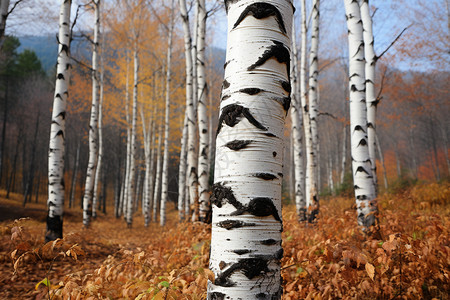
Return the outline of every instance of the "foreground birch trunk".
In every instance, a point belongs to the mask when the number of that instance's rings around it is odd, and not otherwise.
[[[281,218],[281,191],[283,152],[283,134],[284,122],[290,103],[290,54],[292,19],[294,9],[291,1],[282,0],[261,2],[243,0],[225,2],[228,16],[228,38],[226,64],[216,141],[215,181],[211,198],[213,214],[210,268],[215,276],[214,282],[208,282],[208,299],[280,299],[282,294],[280,270],[280,261],[283,255],[281,244],[282,223]]]
[[[169,132],[170,110],[170,94],[171,72],[172,46],[172,39],[174,26],[173,21],[173,8],[172,10],[169,27],[168,30],[169,30],[167,55],[166,68],[166,77],[165,100],[165,118],[164,151],[163,160],[162,179],[162,183],[160,211],[160,225],[164,227],[166,220],[166,204],[168,200],[168,186],[169,152]],[[174,6],[172,1],[171,8],[175,7]]]
[[[197,163],[196,140],[196,117],[194,103],[194,96],[193,83],[194,77],[193,72],[194,72],[192,51],[192,41],[189,26],[189,16],[187,10],[186,0],[179,0],[180,12],[183,22],[186,68],[186,111],[188,127],[187,156],[187,176],[188,180],[187,183],[189,190],[187,198],[191,201],[185,205],[185,216],[187,220],[189,218],[190,206],[197,198]]]
[[[184,208],[185,203],[186,193],[185,194],[186,188],[186,170],[187,164],[186,160],[187,152],[188,128],[188,120],[186,112],[184,118],[182,134],[181,143],[180,158],[178,188],[178,208],[179,220],[183,222],[185,215],[185,206]]]
[[[98,154],[98,117],[99,83],[98,60],[99,30],[99,13],[97,8],[96,11],[94,31],[92,63],[92,102],[89,129],[89,160],[86,175],[85,190],[83,200],[83,225],[88,228],[90,224],[90,218],[92,214],[92,200],[94,188],[95,175],[96,171]],[[94,1],[94,5],[98,7],[100,0]]]
[[[70,72],[70,62],[69,58],[70,46],[70,22],[71,0],[61,0],[60,12],[58,42],[58,51],[56,79],[50,134],[48,164],[48,199],[47,204],[48,208],[47,223],[45,238],[46,242],[62,237],[63,228],[64,194],[65,194],[64,179],[65,147],[65,128],[66,106],[68,95],[68,87]]]
[[[310,123],[311,129],[312,151],[311,156],[313,168],[311,178],[312,179],[307,203],[308,213],[308,220],[313,221],[316,217],[319,211],[319,194],[318,190],[319,182],[319,169],[318,165],[319,145],[318,141],[319,141],[317,121],[318,111],[318,88],[319,90],[318,80],[319,70],[318,65],[319,31],[319,12],[320,0],[314,0],[312,4],[313,5],[311,19],[312,17],[311,30],[311,42],[309,62],[309,88],[308,92]]]
[[[8,15],[9,12],[8,12],[10,1],[11,0],[0,0],[0,49],[2,48],[4,40],[6,24],[6,22]]]
[[[292,148],[293,153],[294,181],[294,194],[297,214],[300,221],[304,221],[306,218],[306,203],[305,201],[303,184],[304,180],[303,168],[302,147],[302,125],[301,112],[300,91],[298,79],[298,63],[295,33],[295,26],[293,26],[292,39],[292,59],[291,74],[292,92],[290,114],[292,125],[291,130],[293,147]]]
[[[344,0],[345,6],[348,30],[349,56],[350,125],[351,150],[353,177],[354,186],[357,209],[357,218],[359,226],[369,227],[375,224],[376,218],[376,209],[375,188],[373,180],[367,140],[367,112],[365,94],[365,69],[364,48],[363,31],[360,14],[360,10],[358,2],[353,0]]]
[[[372,27],[372,17],[369,8],[369,0],[360,0],[360,9],[363,28],[364,49],[365,59],[366,96],[367,116],[367,125],[368,147],[373,179],[375,187],[375,197],[377,192],[376,160],[376,140],[375,136],[376,126],[375,128],[376,123],[377,97],[375,91],[375,70],[377,58],[374,49],[374,39]]]
[[[199,142],[198,171],[198,179],[199,212],[199,220],[207,223],[210,218],[209,187],[209,160],[208,156],[209,152],[209,144],[208,123],[206,102],[207,100],[207,87],[205,75],[205,45],[206,23],[207,14],[206,13],[205,0],[198,0],[197,33],[197,84],[198,104],[197,102],[198,116]]]

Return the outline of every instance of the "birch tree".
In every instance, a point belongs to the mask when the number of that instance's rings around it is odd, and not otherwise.
[[[99,12],[100,0],[93,1],[95,12],[94,39],[93,37],[92,69],[92,102],[89,127],[89,160],[86,175],[85,190],[83,200],[83,225],[88,228],[90,224],[90,218],[92,214],[92,200],[94,188],[95,176],[97,166],[98,152],[98,116],[99,94],[99,83],[98,60],[99,39],[100,25],[100,14]]]
[[[371,165],[372,174],[375,188],[375,197],[377,192],[376,160],[376,140],[375,136],[376,114],[376,110],[378,101],[375,90],[375,70],[377,58],[374,49],[374,39],[372,27],[372,17],[369,8],[369,0],[360,0],[360,9],[363,28],[364,51],[365,61],[365,75],[366,81],[365,88],[367,112],[367,124],[368,148]]]
[[[206,222],[210,211],[209,194],[209,160],[208,156],[209,152],[209,144],[208,123],[206,102],[207,100],[207,85],[205,75],[205,46],[206,24],[207,15],[206,12],[205,0],[197,0],[198,4],[197,7],[198,11],[197,18],[197,83],[197,90],[198,100],[197,105],[198,115],[199,143],[198,170],[198,179],[199,212],[199,220]]]
[[[196,117],[194,103],[194,94],[193,85],[194,75],[193,73],[194,69],[192,55],[192,41],[189,24],[189,17],[187,9],[186,0],[179,0],[180,13],[183,23],[185,56],[186,66],[186,111],[188,128],[187,153],[187,180],[189,191],[188,198],[191,201],[185,205],[185,212],[189,210],[190,204],[197,200],[197,163],[196,140]],[[186,213],[186,220],[190,216]]]
[[[48,199],[47,204],[48,210],[47,221],[47,225],[45,237],[46,242],[62,237],[63,231],[63,221],[64,199],[65,189],[64,182],[65,144],[65,128],[66,106],[68,95],[68,87],[70,72],[70,62],[69,58],[70,48],[70,22],[71,0],[62,0],[60,8],[58,44],[58,53],[54,100],[53,104],[52,119],[50,131],[48,166]]]
[[[281,191],[283,152],[283,134],[284,122],[290,103],[290,55],[292,19],[294,8],[291,1],[282,0],[259,2],[249,0],[225,1],[228,19],[228,36],[225,73],[220,108],[219,124],[216,135],[216,151],[214,187],[211,199],[213,212],[210,268],[215,276],[214,282],[208,282],[208,299],[280,299],[282,294],[280,270],[280,260],[283,254],[281,246]]]
[[[6,22],[7,18],[9,14],[8,10],[9,8],[10,0],[0,0],[0,49],[2,48],[5,34]]]
[[[172,39],[174,26],[173,13],[173,0],[171,2],[171,13],[170,20],[168,28],[168,46],[167,50],[166,73],[165,102],[165,122],[164,129],[165,127],[164,142],[163,169],[162,170],[162,182],[160,212],[160,225],[164,226],[166,221],[166,217],[165,213],[166,207],[166,203],[168,200],[168,179],[169,157],[169,138],[170,104],[170,94],[171,72],[172,48]]]
[[[310,122],[312,147],[311,157],[310,157],[313,169],[311,170],[310,177],[312,179],[309,192],[310,197],[307,197],[308,220],[313,221],[318,213],[319,212],[318,185],[319,178],[318,157],[319,153],[317,117],[318,115],[318,77],[319,73],[318,62],[319,34],[319,12],[320,0],[314,0],[312,4],[312,9],[311,16],[312,20],[311,27],[311,42],[309,62],[309,87],[308,91],[309,109],[308,108]]]
[[[298,79],[298,63],[296,43],[296,38],[295,25],[293,25],[292,40],[291,82],[292,90],[290,114],[291,120],[291,130],[293,146],[292,149],[293,153],[294,183],[294,194],[297,214],[300,221],[306,220],[306,204],[304,196],[304,178],[303,169],[302,146],[302,127],[300,95],[300,91]]]
[[[375,214],[376,210],[375,188],[372,176],[371,162],[370,162],[367,138],[367,113],[365,89],[365,65],[364,50],[363,29],[360,14],[360,8],[358,2],[353,0],[344,0],[348,31],[349,57],[350,126],[351,153],[354,188],[357,207],[357,216],[358,224],[366,228],[375,224],[376,218]]]

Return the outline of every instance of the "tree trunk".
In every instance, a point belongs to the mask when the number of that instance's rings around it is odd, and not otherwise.
[[[293,166],[294,170],[293,174],[294,180],[294,190],[296,209],[299,220],[304,222],[306,219],[306,204],[304,194],[304,177],[303,168],[302,145],[302,127],[300,95],[300,90],[298,80],[298,65],[295,24],[293,25],[292,42],[292,53],[291,80],[292,86],[290,115],[291,119],[291,130],[293,146],[291,150],[293,153]]]
[[[347,125],[344,125],[343,131],[342,150],[341,168],[340,183],[342,186],[344,183],[346,168],[347,150]]]
[[[381,163],[383,168],[383,172],[384,184],[385,190],[388,190],[388,183],[386,169],[385,164],[384,157],[378,137],[377,133],[375,131],[375,134],[376,144]]]
[[[31,150],[31,154],[29,172],[23,199],[23,206],[25,206],[27,201],[31,202],[33,187],[34,176],[35,170],[35,165],[36,147],[38,134],[39,124],[40,114],[39,110],[37,116],[36,120],[35,129]]]
[[[92,69],[92,103],[89,128],[89,158],[86,176],[85,188],[83,200],[83,224],[85,228],[89,227],[92,213],[92,200],[94,189],[95,173],[96,173],[98,154],[98,126],[99,92],[99,81],[98,62],[99,30],[99,14],[98,7],[100,4],[100,0],[92,1],[96,7],[95,12],[94,41],[93,39]]]
[[[77,151],[76,150],[75,166],[74,164],[72,179],[70,192],[69,207],[70,208],[72,207],[75,199],[76,185],[78,173],[79,166],[80,146],[80,142],[78,142]]]
[[[207,86],[205,76],[205,45],[206,23],[207,14],[206,13],[205,0],[197,0],[198,4],[197,6],[198,10],[197,19],[198,24],[197,31],[197,87],[198,101],[197,105],[198,111],[199,146],[198,165],[198,176],[199,214],[199,220],[207,223],[210,218],[209,187],[209,160],[208,156],[209,150],[208,120],[206,103],[207,99]]]
[[[99,95],[98,118],[98,156],[97,167],[95,177],[93,196],[92,217],[95,219],[97,215],[97,204],[99,196],[98,188],[100,184],[102,176],[102,169],[103,147],[103,129],[102,125],[103,113],[103,98],[104,94],[103,91],[104,87],[103,62],[103,50],[102,48],[104,44],[104,35],[102,35],[102,42],[99,48],[100,52],[100,65],[99,80],[100,78],[99,87]],[[95,7],[95,14],[97,18],[98,25],[98,34],[101,34],[100,30],[101,22],[100,18],[101,12],[100,0]]]
[[[319,73],[318,62],[319,34],[319,14],[320,0],[313,0],[312,17],[311,42],[309,64],[309,91],[308,95],[309,99],[309,111],[311,131],[312,149],[311,157],[313,170],[312,170],[310,175],[314,177],[311,183],[309,192],[310,196],[307,200],[307,205],[308,221],[310,222],[314,220],[319,212],[319,193],[318,189],[319,183],[319,168],[318,164],[319,146],[318,142],[319,140],[317,124],[318,106],[318,88],[319,90],[318,77]]]
[[[210,267],[215,276],[214,282],[208,282],[208,299],[280,299],[282,295],[280,264],[283,252],[281,245],[281,192],[283,153],[283,139],[284,122],[290,102],[290,55],[292,19],[294,8],[291,1],[254,2],[250,0],[226,1],[228,20],[228,38],[226,64],[216,141],[215,177],[212,197],[213,213]]]
[[[56,74],[55,93],[53,104],[52,119],[50,132],[48,166],[48,200],[47,204],[48,210],[47,221],[47,225],[45,237],[46,242],[62,237],[63,231],[63,221],[64,199],[65,190],[64,185],[65,125],[66,110],[66,106],[68,94],[68,87],[70,72],[70,62],[69,58],[70,40],[70,22],[71,0],[61,0],[59,24],[57,70]]]
[[[2,49],[5,35],[6,21],[8,16],[8,12],[10,1],[11,0],[1,0],[0,3],[0,49]]]
[[[181,142],[180,161],[179,167],[178,188],[178,206],[179,222],[183,221],[185,216],[185,203],[186,193],[185,195],[186,187],[186,174],[187,160],[186,162],[187,156],[187,150],[188,130],[188,120],[187,113],[186,111],[183,126]]]
[[[376,120],[377,98],[375,90],[375,70],[377,57],[374,50],[374,40],[372,26],[372,18],[369,7],[369,0],[360,0],[360,6],[361,18],[363,26],[364,51],[365,61],[365,76],[366,80],[365,91],[367,111],[367,135],[369,155],[370,159],[375,190],[375,198],[377,194],[376,158],[376,141],[375,137],[376,125]]]
[[[360,10],[358,2],[351,0],[345,0],[345,6],[348,30],[349,58],[350,113],[351,147],[352,165],[354,186],[357,209],[357,215],[358,225],[363,226],[367,228],[375,224],[376,218],[377,207],[374,182],[373,181],[367,139],[367,111],[365,99],[365,69],[363,31],[360,14]]]
[[[194,66],[193,57],[197,57],[192,46],[192,41],[189,26],[189,17],[186,5],[186,0],[179,0],[180,8],[180,12],[183,22],[186,70],[186,112],[188,120],[188,130],[187,153],[187,172],[189,193],[187,198],[190,200],[189,205],[185,205],[185,216],[187,220],[189,217],[190,207],[197,199],[197,158],[196,143],[197,139],[196,126],[195,94],[194,75]]]
[[[160,124],[158,134],[158,146],[156,156],[157,154],[157,160],[156,173],[155,184],[153,200],[153,222],[157,222],[157,209],[160,198],[161,180],[161,174],[162,162],[161,158],[162,138],[162,128],[163,128]]]
[[[168,37],[167,59],[166,66],[166,77],[165,100],[165,118],[164,151],[163,159],[162,180],[162,192],[160,208],[160,225],[164,227],[166,220],[166,204],[168,200],[168,193],[169,183],[168,179],[169,163],[169,138],[170,104],[170,96],[171,70],[172,48],[172,39],[174,26],[173,9],[170,18]],[[172,0],[171,8],[175,7]]]
[[[19,131],[16,144],[14,157],[13,161],[13,165],[11,173],[11,175],[8,181],[7,188],[6,199],[9,199],[10,192],[12,191],[15,179],[16,169],[19,150],[19,146],[22,139],[23,131],[21,127],[19,130]]]
[[[143,213],[144,217],[145,227],[148,227],[151,219],[150,208],[150,184],[151,186],[150,177],[150,173],[152,172],[151,163],[151,156],[152,152],[151,148],[152,146],[151,141],[151,137],[153,134],[153,120],[152,122],[153,115],[150,120],[148,128],[145,124],[146,124],[145,116],[142,108],[141,110],[141,115],[143,131],[144,141],[144,155],[145,165],[144,186],[143,209]]]

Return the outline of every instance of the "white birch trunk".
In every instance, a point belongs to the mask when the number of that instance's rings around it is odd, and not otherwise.
[[[206,13],[205,0],[197,0],[198,4],[197,51],[197,90],[198,100],[197,104],[198,114],[199,144],[198,167],[198,176],[199,214],[199,219],[204,222],[207,222],[210,217],[209,188],[208,182],[209,180],[209,160],[208,156],[209,152],[209,146],[208,123],[206,102],[207,98],[207,87],[205,75],[205,46],[206,20],[207,16]]]
[[[83,225],[88,228],[90,224],[90,218],[92,214],[92,200],[94,188],[95,174],[97,165],[98,151],[98,116],[99,94],[99,83],[98,60],[99,30],[99,15],[96,15],[93,44],[92,65],[92,103],[89,127],[89,158],[86,176],[85,189],[83,200]],[[96,0],[93,4],[98,5],[100,0]]]
[[[196,119],[194,95],[194,75],[193,52],[192,42],[189,25],[189,17],[186,5],[186,0],[179,0],[181,18],[183,19],[184,40],[186,67],[186,112],[188,120],[188,130],[187,153],[187,166],[188,164],[187,172],[189,192],[188,198],[190,202],[185,205],[185,216],[188,220],[190,213],[190,207],[197,198],[197,166],[196,135]]]
[[[372,17],[369,8],[369,0],[360,0],[360,9],[363,28],[364,51],[365,59],[366,97],[367,115],[367,130],[369,155],[371,163],[372,173],[375,189],[375,197],[377,193],[376,159],[376,140],[375,136],[376,126],[376,112],[378,103],[375,90],[375,70],[377,58],[374,49],[374,39],[372,27]]]
[[[351,150],[353,177],[357,210],[357,216],[358,224],[367,228],[375,224],[376,220],[376,212],[377,208],[375,196],[375,187],[373,181],[367,141],[367,112],[365,96],[365,68],[364,49],[363,30],[361,21],[359,5],[357,1],[349,0],[344,0],[345,6],[348,30],[349,56],[350,125]]]
[[[301,114],[300,91],[298,79],[298,65],[295,24],[293,25],[292,40],[292,53],[291,80],[292,86],[290,115],[291,119],[291,130],[293,146],[291,150],[293,153],[293,161],[294,193],[297,214],[300,221],[304,221],[306,218],[306,202],[305,202],[303,185],[304,179],[303,169],[302,146],[302,123]]]
[[[133,214],[134,210],[133,207],[135,196],[135,183],[136,169],[135,165],[136,157],[136,137],[137,115],[137,105],[139,74],[139,64],[138,49],[137,42],[135,42],[135,47],[133,55],[134,66],[133,87],[132,117],[131,128],[130,156],[129,175],[128,191],[127,200],[127,211],[126,218],[127,226],[130,227],[132,226],[133,218]],[[135,38],[138,39],[138,37]]]
[[[343,134],[342,154],[341,164],[341,168],[340,183],[342,185],[344,183],[346,167],[347,149],[347,125],[344,125]]]
[[[98,126],[98,158],[96,171],[95,178],[93,195],[92,216],[95,219],[97,215],[96,209],[97,211],[98,193],[98,186],[100,185],[101,177],[101,172],[103,152],[103,138],[102,121],[103,113],[102,115],[103,97],[103,55],[102,48],[104,43],[104,38],[102,35],[102,43],[99,47],[100,53],[100,67],[99,78],[100,76],[99,89]],[[96,22],[94,29],[98,31],[97,33],[98,37],[100,34],[100,30],[101,22],[100,18],[101,14],[101,1],[99,0],[94,4]]]
[[[130,124],[129,101],[129,64],[128,51],[126,51],[126,73],[125,96],[125,111],[127,131],[126,150],[125,174],[123,181],[123,190],[121,198],[121,210],[123,214],[125,221],[127,214],[127,207],[129,191],[129,177],[131,157],[131,128]]]
[[[166,220],[166,204],[168,200],[168,187],[169,183],[168,180],[169,158],[169,138],[170,104],[170,94],[171,72],[172,46],[172,40],[174,24],[173,23],[173,11],[171,14],[169,27],[168,40],[167,58],[166,65],[166,77],[165,100],[165,118],[164,151],[163,159],[162,180],[162,192],[160,208],[160,225],[164,227]],[[173,9],[173,0],[171,6]]]
[[[309,62],[309,88],[308,92],[310,123],[311,128],[312,150],[311,156],[312,160],[312,179],[310,187],[310,196],[307,201],[308,215],[308,220],[310,221],[314,220],[319,211],[319,193],[318,189],[319,183],[319,168],[318,163],[319,147],[318,140],[319,140],[317,124],[318,108],[318,88],[319,90],[318,79],[319,72],[318,65],[319,31],[319,12],[320,0],[314,0],[312,4],[313,5],[311,15],[312,20],[311,27],[311,42]]]
[[[186,182],[187,152],[188,128],[188,119],[186,111],[183,126],[181,142],[180,161],[179,167],[178,188],[178,206],[179,220],[183,222],[185,214]]]
[[[281,192],[283,153],[283,136],[284,122],[290,102],[290,55],[292,19],[294,9],[291,1],[283,0],[260,2],[250,0],[226,1],[228,20],[228,36],[226,65],[220,109],[219,123],[216,140],[215,182],[212,195],[213,213],[210,268],[215,275],[215,281],[208,283],[208,299],[280,299],[282,294],[280,268],[280,260],[283,254],[281,246]]]
[[[151,220],[150,207],[150,175],[152,170],[151,167],[151,145],[152,147],[151,141],[151,137],[153,129],[152,128],[153,121],[150,119],[149,125],[147,128],[144,111],[141,107],[140,113],[141,111],[141,116],[143,132],[144,140],[144,149],[145,171],[143,189],[143,213],[144,217],[145,227],[148,227]]]
[[[159,127],[158,138],[157,159],[156,173],[155,184],[153,200],[153,221],[157,223],[157,211],[158,203],[160,199],[161,177],[162,159],[161,159],[162,137],[162,128],[164,128],[160,125]]]
[[[47,225],[45,237],[46,242],[60,238],[62,238],[63,228],[64,194],[65,196],[64,179],[65,145],[65,127],[66,107],[68,95],[68,86],[71,66],[69,58],[70,48],[70,22],[71,0],[62,0],[60,8],[58,43],[58,50],[57,67],[51,126],[50,133],[48,161],[48,199],[47,204],[48,210],[47,221]]]

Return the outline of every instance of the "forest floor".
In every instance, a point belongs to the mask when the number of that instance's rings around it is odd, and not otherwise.
[[[156,222],[145,228],[142,215],[136,214],[132,228],[128,228],[122,218],[101,214],[88,229],[83,229],[81,209],[66,209],[64,220],[64,239],[44,244],[46,208],[44,203],[22,205],[20,196],[4,199],[4,193],[0,192],[0,299],[104,299],[206,299],[206,281],[214,276],[208,269],[210,225],[198,223],[177,223],[177,213],[172,206],[167,218],[168,224],[162,229]],[[282,235],[284,252],[282,267],[284,299],[450,299],[450,183],[418,185],[396,194],[386,194],[379,197],[379,233],[367,236],[356,227],[356,212],[351,198],[331,197],[321,200],[321,210],[316,224],[301,224],[296,219],[294,206],[290,205],[283,206],[284,231]]]

